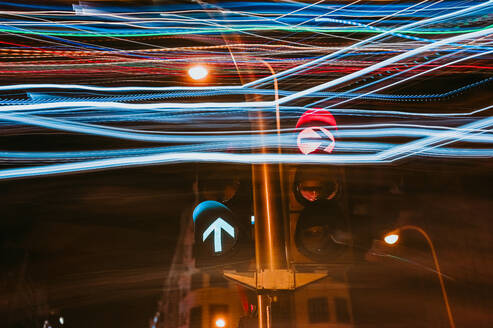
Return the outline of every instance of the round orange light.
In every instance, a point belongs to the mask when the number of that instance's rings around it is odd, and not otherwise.
[[[226,325],[226,323],[224,319],[222,318],[218,318],[215,322],[216,327],[221,328],[225,327]]]
[[[396,243],[399,239],[399,235],[397,234],[389,234],[384,237],[384,240],[387,244],[392,245]]]
[[[188,71],[188,75],[194,80],[199,80],[203,79],[208,76],[208,72],[207,68],[202,65],[194,65],[196,66],[192,66]]]

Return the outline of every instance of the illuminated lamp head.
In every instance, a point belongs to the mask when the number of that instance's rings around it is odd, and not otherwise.
[[[188,75],[194,80],[201,80],[207,77],[208,73],[208,69],[205,66],[201,65],[195,65],[188,69]]]
[[[384,236],[384,240],[386,244],[391,245],[393,245],[397,243],[399,239],[399,235],[398,232],[391,232]]]
[[[224,318],[220,317],[218,318],[217,318],[215,322],[215,326],[219,328],[222,328],[226,326],[226,322]]]

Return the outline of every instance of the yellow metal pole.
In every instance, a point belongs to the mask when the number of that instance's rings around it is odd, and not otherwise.
[[[270,164],[262,164],[258,165],[252,165],[252,177],[255,223],[255,242],[257,278],[264,271],[270,271],[288,269],[286,242],[284,224],[285,215],[284,200],[283,171],[281,165],[277,166]],[[271,313],[269,296],[261,292],[258,295],[259,319],[258,317],[259,328],[270,328],[271,320]],[[280,122],[279,104],[277,104],[278,96],[278,88],[277,79],[274,79],[275,96],[276,104],[276,126],[278,138],[278,152],[281,153]],[[258,111],[256,116],[257,124],[257,130],[261,135],[262,139],[266,129],[265,122],[261,111]],[[262,60],[262,61],[269,69],[273,76],[275,73],[271,65]],[[263,154],[267,152],[266,146],[261,145],[260,150]],[[257,286],[262,289],[265,286]]]
[[[254,228],[255,240],[256,264],[257,277],[265,270],[271,270],[286,269],[287,266],[284,225],[284,211],[283,204],[281,200],[284,192],[281,186],[282,180],[282,167],[277,170],[273,165],[263,164],[252,165],[252,182],[255,224]],[[270,328],[270,302],[266,302],[268,296],[258,292],[257,298],[258,302],[258,318],[259,328]],[[262,140],[265,129],[265,124],[261,110],[256,113],[249,116],[258,123],[253,125],[260,134]],[[277,152],[281,152],[280,137],[280,119],[279,106],[276,100],[276,125],[279,143]],[[233,60],[242,84],[244,82],[237,63],[225,37],[224,39]],[[274,79],[275,99],[279,99],[277,79]],[[276,73],[267,62],[261,61],[268,67],[272,74]],[[260,151],[266,154],[267,150],[264,145],[260,145]]]
[[[255,217],[256,219],[255,228],[257,259],[257,272],[259,273],[263,270],[287,269],[284,227],[284,215],[285,213],[283,203],[284,189],[282,185],[282,168],[280,165],[277,171],[274,165],[267,164],[253,165],[253,181]],[[257,111],[257,129],[262,137],[266,128],[262,113],[263,112]],[[281,153],[280,136],[280,118],[279,107],[276,101],[276,126],[278,137],[278,152]],[[274,78],[275,100],[278,99],[278,86],[276,77]],[[271,65],[262,60],[261,61],[270,71],[274,75],[275,73]],[[261,152],[266,153],[267,149],[261,144]]]

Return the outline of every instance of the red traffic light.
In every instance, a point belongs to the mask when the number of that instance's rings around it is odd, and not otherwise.
[[[297,144],[300,151],[305,154],[309,154],[318,150],[321,150],[326,153],[331,153],[335,146],[335,139],[330,129],[337,129],[337,125],[335,119],[332,114],[328,111],[320,109],[321,110],[308,110],[300,117],[296,125],[296,128],[305,127],[298,135]]]
[[[337,129],[337,124],[334,117],[329,111],[321,109],[317,109],[313,110],[309,110],[302,114],[297,123],[296,128],[311,126],[311,127],[318,126],[329,126]]]

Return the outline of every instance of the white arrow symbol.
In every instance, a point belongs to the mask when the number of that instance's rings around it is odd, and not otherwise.
[[[217,218],[203,233],[203,240],[204,242],[213,231],[214,233],[214,252],[217,253],[222,252],[221,231],[222,229],[227,233],[233,238],[235,238],[235,229],[231,225],[221,218]]]
[[[322,140],[320,141],[314,141],[308,142],[302,139],[323,139],[316,131],[317,130],[321,131],[331,142],[324,150],[325,152],[330,153],[332,152],[335,146],[335,139],[330,131],[322,127],[308,127],[301,131],[298,136],[297,141],[298,147],[302,153],[307,154],[311,153],[318,149],[318,147],[322,144]]]

